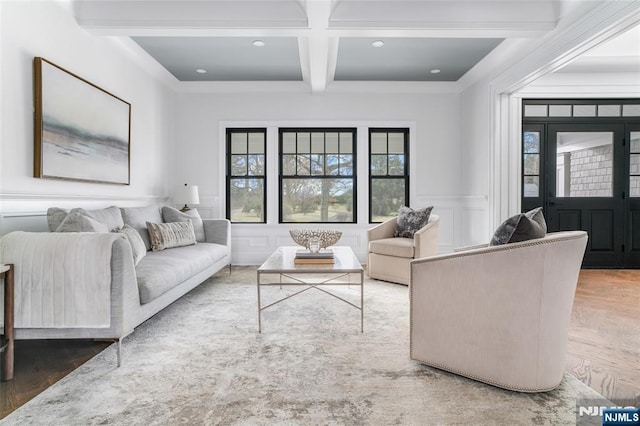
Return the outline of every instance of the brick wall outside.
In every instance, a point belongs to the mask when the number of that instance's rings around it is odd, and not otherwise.
[[[570,197],[607,197],[612,195],[612,145],[604,145],[596,147],[571,152],[570,167]]]

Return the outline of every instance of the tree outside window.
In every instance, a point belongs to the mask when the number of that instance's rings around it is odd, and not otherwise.
[[[266,223],[265,211],[266,199],[265,185],[266,181],[266,129],[227,129],[227,218],[233,222]]]
[[[339,222],[354,223],[356,217],[355,210],[355,177],[354,168],[356,153],[355,147],[356,129],[280,129],[280,222],[312,223],[316,222],[320,223]]]
[[[397,215],[400,207],[407,204],[409,199],[408,149],[409,129],[369,129],[369,188],[370,200],[369,219],[371,223],[382,222]]]

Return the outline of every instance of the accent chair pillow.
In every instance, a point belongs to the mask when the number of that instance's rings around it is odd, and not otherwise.
[[[197,243],[198,242],[205,242],[205,234],[203,222],[201,217],[196,209],[191,209],[185,212],[182,212],[175,208],[168,206],[162,206],[162,214],[164,222],[168,223],[173,222],[182,222],[188,220],[192,222]]]
[[[542,207],[538,207],[525,213],[521,213],[513,216],[504,221],[495,231],[489,245],[493,246],[545,237],[547,229],[546,222],[542,212]]]
[[[146,247],[142,238],[136,229],[128,225],[124,225],[121,229],[118,229],[112,232],[121,233],[128,241],[131,246],[134,263],[136,266],[140,261],[147,253]]]
[[[55,232],[90,232],[107,233],[109,231],[106,225],[90,217],[84,215],[79,212],[73,212],[68,214],[56,229]]]
[[[182,222],[162,223],[155,223],[147,222],[147,227],[153,251],[161,251],[168,248],[178,247],[196,244],[195,233],[191,221],[186,221]]]
[[[433,206],[415,210],[406,206],[401,206],[399,212],[394,233],[394,237],[413,238],[415,233],[422,228],[428,223]]]

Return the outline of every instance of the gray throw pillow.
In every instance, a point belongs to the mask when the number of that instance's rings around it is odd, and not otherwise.
[[[525,213],[521,213],[513,216],[504,221],[495,231],[489,245],[493,246],[529,240],[537,238],[545,237],[547,229],[546,224],[542,211],[542,207],[538,207]]]
[[[55,232],[92,232],[107,233],[109,231],[106,225],[90,217],[84,215],[79,212],[73,212],[68,214],[58,227]]]
[[[197,243],[191,221],[187,221],[183,222],[161,223],[155,223],[147,222],[147,227],[152,246],[152,251],[160,251],[169,248],[192,245]]]
[[[55,232],[62,222],[67,216],[69,212],[68,210],[56,207],[52,207],[47,210],[47,218],[48,228],[50,232]]]
[[[139,233],[135,229],[128,225],[124,225],[122,228],[114,231],[113,232],[121,233],[128,241],[131,246],[132,250],[134,265],[137,265],[140,261],[147,253],[146,247]]]
[[[80,208],[75,208],[71,210],[71,213],[75,212],[79,212],[84,215],[92,218],[106,225],[109,231],[120,229],[124,226],[124,224],[120,210],[117,206],[113,206],[102,209],[94,210],[87,210]]]
[[[197,242],[205,242],[205,234],[203,222],[197,210],[195,209],[191,209],[185,212],[182,212],[175,208],[168,206],[162,206],[162,214],[164,222],[168,223],[173,222],[183,222],[189,220],[192,222]]]
[[[422,228],[428,223],[430,214],[433,208],[433,206],[415,210],[406,206],[402,206],[399,210],[394,237],[413,238],[415,233]]]
[[[150,241],[146,223],[148,222],[157,223],[162,223],[163,221],[160,212],[160,208],[157,206],[145,206],[147,207],[124,208],[120,209],[124,223],[137,230],[144,242],[147,250],[151,250],[151,243]]]

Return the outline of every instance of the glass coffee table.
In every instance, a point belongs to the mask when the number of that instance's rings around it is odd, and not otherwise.
[[[294,263],[296,252],[301,246],[281,246],[257,269],[258,324],[259,333],[261,332],[262,324],[261,315],[263,311],[283,301],[312,289],[316,289],[360,310],[361,333],[363,330],[363,307],[364,303],[363,290],[364,279],[363,268],[350,247],[346,246],[336,246],[331,248],[334,254],[334,263],[312,263],[298,264]],[[303,289],[263,306],[261,300],[261,287],[270,286],[299,286],[304,285]],[[354,286],[360,286],[360,302],[359,306],[323,288],[327,286]],[[269,274],[278,276],[278,282],[262,282],[263,276]],[[359,275],[359,282],[351,282],[351,275]],[[288,279],[291,281],[283,281],[283,277]]]

